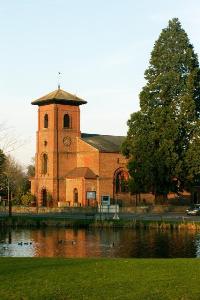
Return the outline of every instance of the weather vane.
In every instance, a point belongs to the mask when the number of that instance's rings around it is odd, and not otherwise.
[[[60,89],[60,85],[61,77],[61,72],[58,72],[58,89]]]

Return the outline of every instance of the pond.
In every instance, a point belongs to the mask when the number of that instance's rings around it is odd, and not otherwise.
[[[158,231],[153,229],[149,230],[129,229],[76,229],[46,228],[44,229],[15,229],[9,231],[1,229],[0,234],[0,256],[21,257],[111,257],[113,258],[118,257],[135,258],[133,257],[148,258],[164,258],[187,257],[200,257],[200,233],[188,231]]]

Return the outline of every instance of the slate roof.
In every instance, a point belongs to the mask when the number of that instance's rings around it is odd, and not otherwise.
[[[88,102],[84,100],[80,98],[79,98],[75,95],[73,95],[59,88],[58,89],[42,97],[31,102],[32,105],[40,105],[38,106],[54,103],[63,104],[79,106],[78,105],[86,104]]]
[[[86,179],[95,179],[97,178],[97,174],[96,176],[95,174],[90,168],[86,167],[77,167],[75,168],[69,172],[66,176],[68,178],[78,178],[82,177]]]
[[[125,136],[118,136],[106,135],[92,134],[82,133],[81,135],[81,139],[92,146],[99,150],[101,152],[108,152],[113,153],[120,152],[122,143],[125,139]]]

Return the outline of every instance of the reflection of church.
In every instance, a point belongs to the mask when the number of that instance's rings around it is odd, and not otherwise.
[[[102,196],[110,196],[111,200],[126,201],[130,201],[130,195],[127,190],[127,184],[128,174],[126,168],[126,160],[120,153],[120,146],[125,137],[119,136],[115,136],[80,133],[80,110],[79,106],[87,102],[58,88],[59,89],[47,95],[32,102],[33,105],[38,105],[38,126],[35,164],[36,170],[35,177],[31,179],[31,191],[36,197],[39,206],[80,206],[95,205],[100,202]]]

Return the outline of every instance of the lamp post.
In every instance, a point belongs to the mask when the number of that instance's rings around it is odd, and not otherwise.
[[[119,216],[117,212],[117,197],[115,197],[115,213],[113,217],[113,220],[119,220]]]
[[[13,216],[12,215],[12,205],[10,197],[10,183],[8,175],[7,178],[7,189],[8,193],[7,197],[8,199],[9,213],[9,217]]]
[[[13,216],[12,215],[12,205],[10,197],[10,182],[8,174],[4,172],[3,174],[5,175],[7,180],[6,184],[7,192],[7,199],[9,210],[9,217]]]

